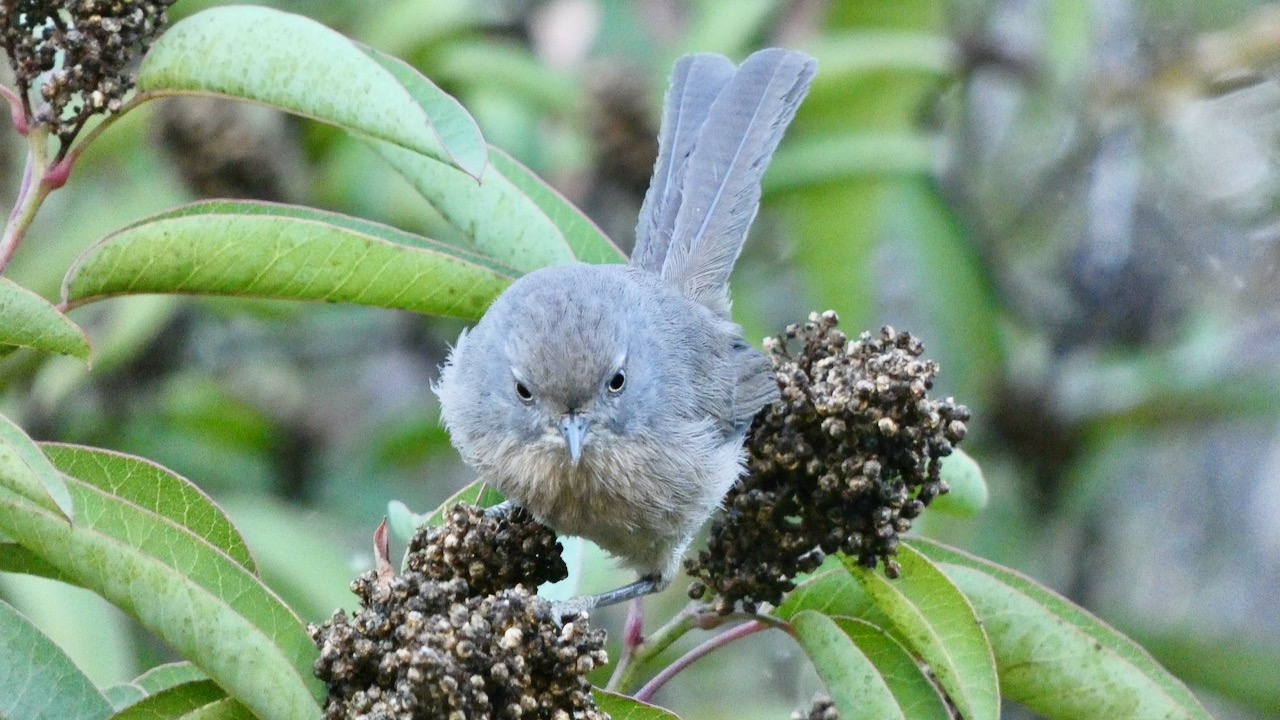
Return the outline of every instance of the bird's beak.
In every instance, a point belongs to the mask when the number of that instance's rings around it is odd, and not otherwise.
[[[559,428],[567,443],[571,461],[575,466],[580,460],[582,447],[589,427],[589,422],[579,414],[570,412],[561,418]]]

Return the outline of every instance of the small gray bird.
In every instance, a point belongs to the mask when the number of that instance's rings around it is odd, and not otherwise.
[[[491,306],[475,327],[458,338],[436,386],[445,425],[463,458],[512,502],[561,534],[588,538],[641,574],[638,581],[610,592],[569,601],[566,613],[635,598],[664,588],[676,576],[683,551],[743,470],[743,440],[754,415],[778,395],[768,360],[742,338],[741,329],[729,319],[728,279],[759,206],[761,176],[811,82],[816,62],[804,54],[774,48],[754,53],[739,66],[716,54],[693,54],[676,61],[666,97],[653,178],[641,209],[635,250],[628,265],[571,264],[540,269],[517,280]]]

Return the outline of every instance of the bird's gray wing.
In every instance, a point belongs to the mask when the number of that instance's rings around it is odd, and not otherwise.
[[[732,420],[736,429],[744,432],[760,409],[780,398],[779,390],[774,376],[772,363],[763,353],[751,346],[743,339],[739,338],[734,347],[734,359],[738,374]]]
[[[680,187],[679,204],[661,274],[666,281],[724,317],[728,314],[727,281],[759,206],[761,178],[785,130],[806,93],[817,66],[813,59],[802,53],[774,48],[754,53],[744,61],[713,102],[694,144]]]
[[[661,273],[681,202],[681,191],[688,159],[714,100],[737,70],[731,61],[720,55],[709,53],[682,56],[674,65],[665,100],[658,141],[659,151],[650,185],[643,202],[636,230],[636,244],[630,261],[633,265],[657,274]]]

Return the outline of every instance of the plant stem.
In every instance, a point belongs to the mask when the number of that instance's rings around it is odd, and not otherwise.
[[[27,136],[28,142],[28,151],[26,165],[15,203],[0,239],[0,274],[4,271],[43,202],[53,187],[46,183],[47,133],[43,127],[33,126]]]
[[[624,648],[623,653],[607,685],[608,689],[624,692],[634,684],[638,672],[644,664],[664,651],[689,631],[698,626],[699,603],[691,603],[662,627],[636,645]]]
[[[715,635],[692,649],[660,672],[632,696],[638,701],[646,702],[674,676],[707,654],[736,640],[772,626],[757,620],[752,620]]]

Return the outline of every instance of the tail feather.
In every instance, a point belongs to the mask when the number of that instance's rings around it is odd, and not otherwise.
[[[683,56],[674,65],[664,104],[664,111],[659,134],[659,152],[650,186],[644,198],[636,231],[636,244],[631,259],[632,265],[661,274],[681,201],[682,188],[688,161],[714,101],[736,72],[735,65],[725,57],[710,53]]]
[[[746,59],[711,104],[684,167],[676,198],[677,206],[661,271],[662,277],[690,297],[724,315],[728,314],[727,281],[759,207],[761,176],[808,89],[815,71],[815,62],[805,54],[773,48],[755,53]],[[670,187],[663,189],[663,196],[671,197]],[[679,180],[678,176],[670,175],[666,181]]]

